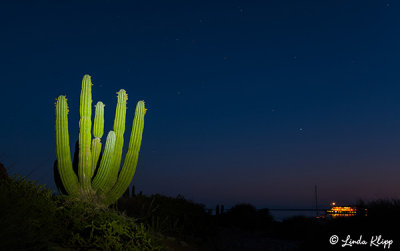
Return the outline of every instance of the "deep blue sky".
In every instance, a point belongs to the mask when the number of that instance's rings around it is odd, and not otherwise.
[[[178,194],[210,206],[221,202],[227,207],[239,202],[248,202],[260,207],[313,207],[314,185],[318,185],[320,204],[326,206],[333,200],[343,203],[354,202],[358,199],[400,198],[400,77],[399,73],[400,43],[400,4],[395,1],[341,0],[313,1],[77,1],[73,4],[59,1],[7,1],[0,2],[0,81],[1,85],[0,100],[0,160],[14,173],[26,176],[55,190],[52,168],[55,157],[54,102],[58,95],[67,95],[70,107],[69,126],[72,147],[78,136],[80,82],[84,74],[91,74],[93,82],[93,102],[100,100],[105,103],[106,131],[112,130],[117,91],[123,87],[129,94],[125,142],[128,142],[136,101],[144,99],[148,109],[140,158],[133,183],[146,194],[157,193],[173,196]]]

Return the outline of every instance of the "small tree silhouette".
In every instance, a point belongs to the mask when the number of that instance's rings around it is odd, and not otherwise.
[[[229,210],[227,214],[229,221],[230,225],[231,225],[247,230],[254,230],[257,223],[257,211],[255,207],[253,205],[245,203],[241,203],[236,205]]]
[[[8,179],[8,175],[7,171],[5,167],[1,162],[0,164],[0,180],[3,179]]]

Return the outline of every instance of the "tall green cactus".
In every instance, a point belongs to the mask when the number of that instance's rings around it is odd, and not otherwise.
[[[79,152],[78,173],[74,172],[71,159],[68,128],[68,110],[67,99],[62,95],[57,98],[56,107],[56,142],[57,164],[58,171],[63,185],[68,195],[79,198],[83,200],[107,206],[115,202],[121,197],[128,187],[135,173],[141,144],[144,125],[144,117],[146,112],[144,101],[139,101],[136,106],[129,146],[122,169],[120,171],[123,143],[123,136],[125,129],[127,94],[122,88],[118,93],[118,100],[114,125],[114,131],[110,131],[107,137],[104,151],[99,164],[102,145],[101,140],[104,130],[104,104],[99,101],[96,105],[94,122],[93,127],[93,140],[91,135],[92,125],[91,117],[92,111],[91,76],[85,75],[82,81],[82,87],[80,99],[79,144]]]

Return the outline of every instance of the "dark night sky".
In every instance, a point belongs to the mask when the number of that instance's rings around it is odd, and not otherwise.
[[[39,1],[1,1],[0,6],[0,81],[1,85],[0,100],[0,160],[14,173],[26,176],[55,190],[52,169],[55,157],[54,102],[58,95],[67,95],[70,108],[69,120],[71,147],[78,138],[79,96],[83,74],[91,74],[93,82],[93,102],[100,100],[105,103],[106,132],[112,129],[118,89],[124,88],[129,94],[125,141],[128,142],[136,101],[145,100],[148,109],[140,158],[133,183],[146,194],[159,193],[171,196],[182,194],[187,198],[211,206],[221,202],[227,207],[239,202],[248,202],[260,207],[313,207],[314,185],[318,185],[320,204],[326,206],[333,200],[344,203],[354,202],[358,199],[400,198],[400,78],[398,73],[400,53],[400,3],[394,1],[342,0],[310,1],[271,1],[78,1],[74,4]]]

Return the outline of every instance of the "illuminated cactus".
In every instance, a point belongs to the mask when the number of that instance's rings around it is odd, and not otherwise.
[[[144,125],[144,117],[146,112],[144,101],[139,101],[136,107],[129,146],[122,169],[119,171],[121,164],[123,141],[123,135],[125,130],[125,126],[127,95],[125,91],[121,89],[118,93],[118,100],[114,125],[114,131],[110,131],[107,137],[104,151],[99,164],[102,145],[101,141],[104,131],[104,105],[101,101],[96,104],[95,115],[93,127],[93,140],[91,135],[92,125],[91,117],[92,111],[91,76],[85,75],[82,81],[82,87],[80,99],[79,144],[79,152],[78,173],[76,174],[73,169],[69,142],[68,123],[68,110],[67,99],[63,96],[59,96],[56,103],[56,140],[57,168],[63,185],[68,195],[90,202],[107,206],[115,202],[121,197],[128,187],[135,173],[141,144]]]

